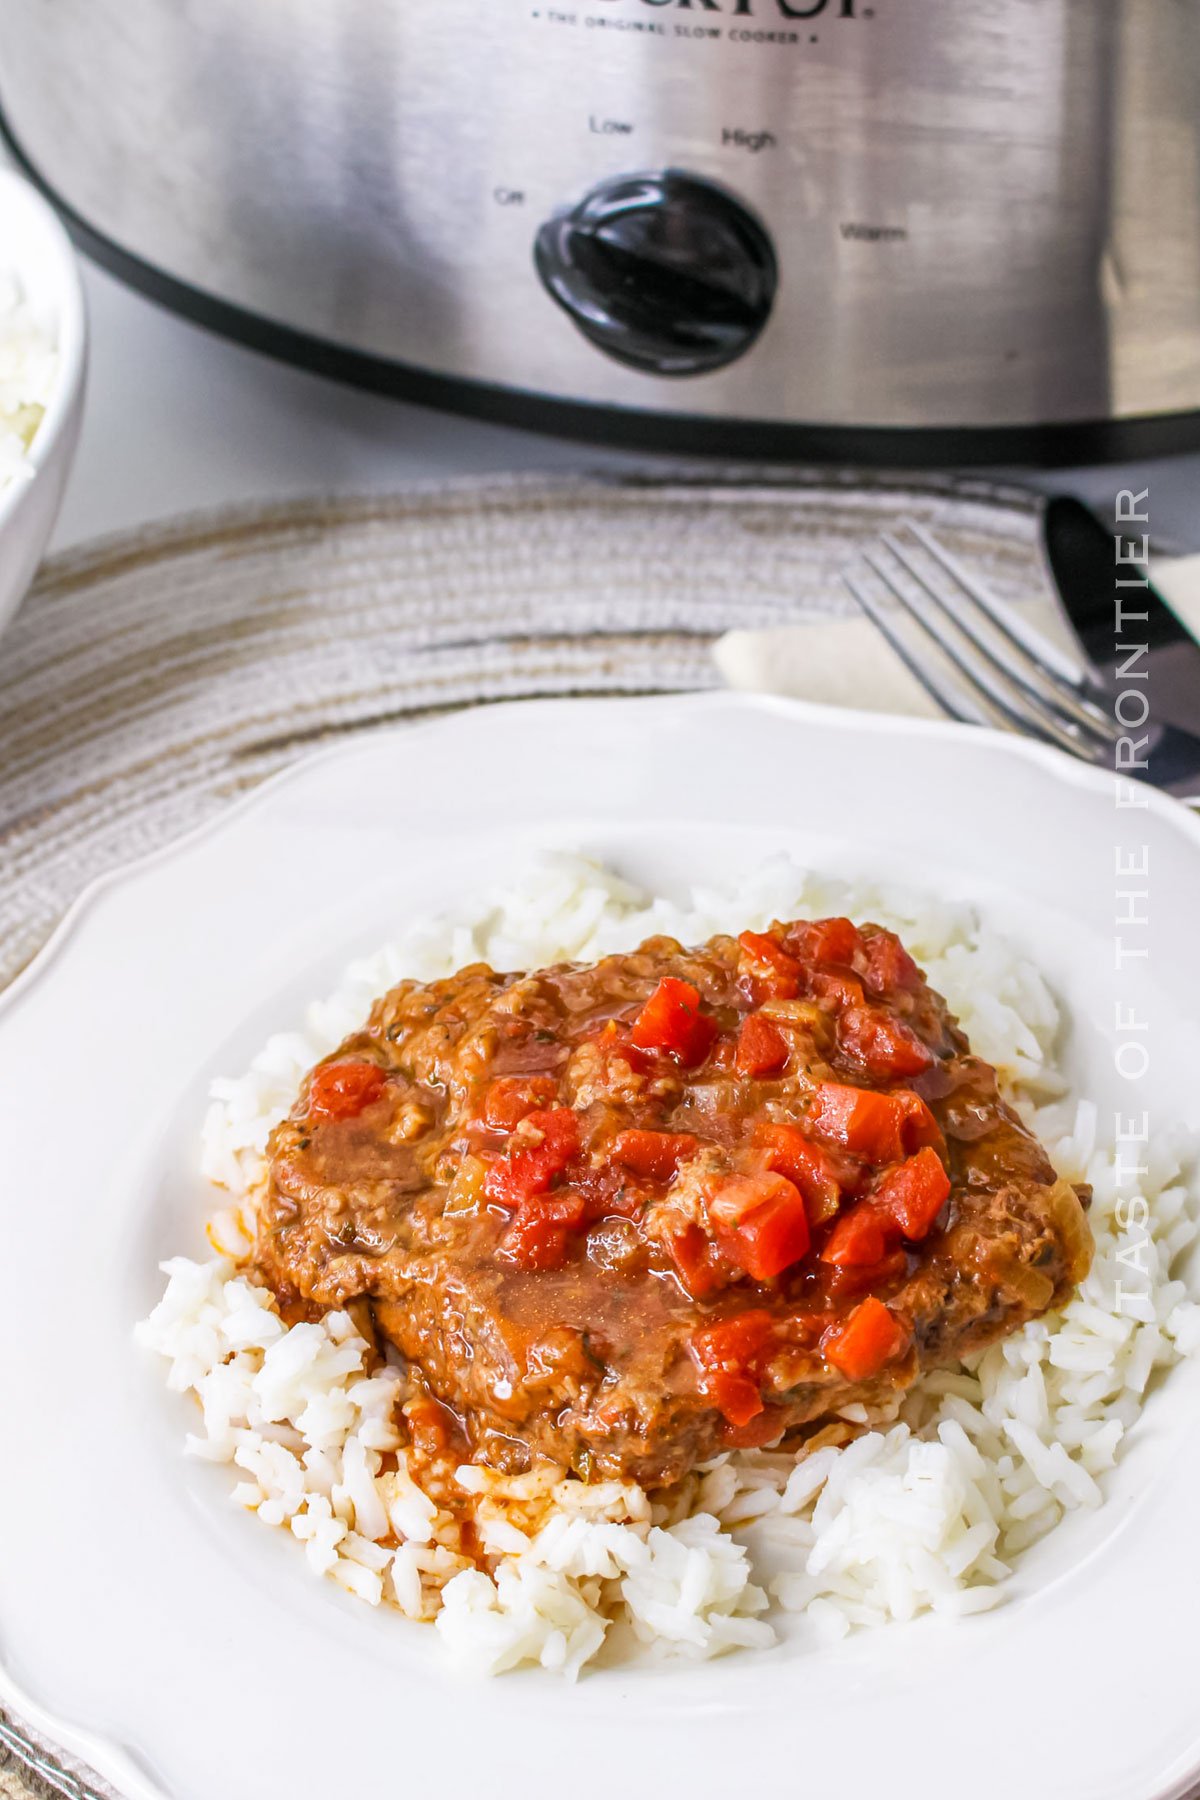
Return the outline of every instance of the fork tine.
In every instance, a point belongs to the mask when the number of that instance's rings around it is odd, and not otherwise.
[[[1001,602],[980,582],[917,521],[906,519],[905,524],[930,555],[970,598],[979,606],[1006,637],[1020,645],[1035,665],[1049,671],[1079,693],[1086,693],[1090,685],[1088,674],[1083,663],[1049,639],[1040,631]]]
[[[1065,719],[1097,735],[1110,746],[1120,734],[1118,726],[1090,701],[1079,697],[1074,687],[1065,685],[1036,662],[1014,632],[1007,617],[1001,625],[993,613],[980,606],[993,629],[1017,654],[1010,660],[1001,655],[971,612],[971,605],[981,606],[973,594],[965,602],[954,598],[931,582],[900,540],[892,533],[883,533],[881,541],[918,586],[1001,674],[1010,678],[1034,700],[1050,707]],[[928,534],[918,535],[919,527],[908,521],[909,528],[923,545],[937,543]]]
[[[983,659],[938,633],[910,594],[900,587],[885,565],[869,552],[864,552],[864,559],[907,614],[940,649],[973,691],[996,708],[1014,728],[1052,743],[1085,761],[1096,761],[1100,747],[1088,742],[1015,686],[1007,676],[997,671],[990,677]],[[878,622],[880,608],[870,614]]]
[[[843,573],[842,581],[865,614],[870,618],[910,672],[934,702],[958,722],[991,727],[993,722],[968,694],[923,660],[895,627],[887,611],[865,587],[848,574]]]

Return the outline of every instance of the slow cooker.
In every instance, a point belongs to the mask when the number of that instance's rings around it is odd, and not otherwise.
[[[842,454],[915,461],[1142,454],[1200,443],[1200,5],[1188,0],[426,0],[4,0],[0,12],[0,108],[10,145],[95,255],[192,317],[260,347],[361,384],[498,418],[653,447],[773,455]]]

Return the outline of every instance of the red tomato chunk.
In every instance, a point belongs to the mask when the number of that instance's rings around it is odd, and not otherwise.
[[[743,1427],[764,1410],[764,1405],[757,1382],[746,1376],[717,1369],[707,1376],[706,1385],[708,1393],[723,1416],[735,1427]]]
[[[839,1012],[862,1004],[864,1000],[864,990],[861,982],[855,975],[836,970],[817,970],[811,975],[810,986],[813,994],[822,1002]]]
[[[899,989],[913,989],[919,985],[920,973],[917,965],[896,936],[889,931],[879,930],[866,944],[866,984],[874,993],[883,994]]]
[[[928,1146],[887,1173],[871,1196],[841,1216],[820,1252],[820,1260],[844,1269],[877,1266],[900,1238],[916,1242],[928,1235],[950,1193],[951,1182],[940,1157]]]
[[[672,1180],[680,1164],[695,1152],[698,1142],[693,1135],[686,1133],[675,1134],[646,1130],[631,1129],[619,1134],[612,1144],[611,1158],[636,1176],[658,1183],[666,1183]]]
[[[308,1108],[309,1116],[315,1119],[345,1120],[355,1117],[382,1096],[386,1081],[384,1071],[375,1064],[365,1061],[347,1061],[322,1065],[314,1071],[309,1085]]]
[[[872,1197],[872,1204],[893,1221],[901,1234],[909,1240],[919,1240],[926,1236],[938,1217],[950,1193],[951,1183],[945,1167],[934,1149],[927,1146],[886,1175]]]
[[[845,917],[833,917],[801,924],[793,929],[791,940],[805,957],[813,961],[850,965],[862,944],[860,933],[853,923]]]
[[[789,1049],[787,1039],[777,1027],[757,1013],[749,1013],[742,1024],[737,1042],[736,1065],[739,1072],[755,1077],[771,1074],[783,1069],[788,1061]]]
[[[488,1169],[484,1185],[487,1197],[501,1206],[514,1209],[533,1196],[545,1193],[578,1155],[580,1150],[579,1123],[575,1114],[569,1107],[530,1112],[521,1123],[520,1132],[509,1154],[494,1161]]]
[[[884,1222],[869,1202],[862,1202],[845,1213],[838,1221],[820,1253],[820,1260],[839,1267],[865,1267],[880,1264],[887,1252],[890,1238]]]
[[[838,1027],[839,1043],[871,1076],[882,1079],[896,1079],[914,1076],[931,1066],[934,1056],[910,1028],[884,1010],[864,1005],[851,1005],[842,1013]]]
[[[799,961],[785,950],[771,937],[765,934],[747,931],[739,934],[738,943],[754,965],[751,984],[759,997],[785,999],[796,997],[800,990],[802,967]]]
[[[761,1369],[775,1344],[775,1324],[769,1312],[753,1310],[721,1319],[697,1329],[691,1337],[691,1352],[700,1370],[703,1390],[733,1427],[744,1427],[765,1409],[760,1390]]]
[[[810,1240],[809,1224],[802,1195],[788,1178],[769,1171],[754,1175],[732,1176],[723,1179],[712,1195],[709,1208],[718,1232],[718,1240],[727,1257],[757,1281],[769,1281],[802,1258],[808,1251]]]
[[[698,990],[689,983],[670,977],[664,977],[641,1009],[633,1025],[631,1042],[639,1049],[666,1053],[686,1067],[695,1066],[704,1060],[718,1032],[717,1022],[700,1011],[701,1000]]]
[[[734,1271],[729,1268],[716,1246],[696,1224],[688,1223],[683,1228],[667,1238],[665,1246],[674,1264],[680,1283],[691,1299],[707,1298],[727,1285]]]
[[[553,1193],[535,1196],[521,1204],[506,1234],[500,1254],[520,1267],[531,1270],[553,1270],[561,1267],[566,1260],[572,1236],[585,1224],[586,1203],[583,1195],[571,1188]]]
[[[790,1422],[789,1412],[785,1406],[763,1405],[762,1409],[743,1425],[738,1426],[728,1419],[723,1433],[724,1443],[732,1449],[751,1449],[767,1446],[778,1440]]]
[[[802,1193],[811,1223],[818,1224],[834,1216],[841,1204],[843,1185],[854,1181],[855,1166],[846,1158],[837,1161],[827,1149],[812,1142],[798,1127],[783,1123],[766,1122],[760,1125],[755,1134],[757,1142],[762,1145],[770,1168],[786,1176]]]
[[[549,1077],[534,1076],[530,1077],[503,1077],[492,1082],[487,1092],[484,1105],[484,1121],[491,1129],[510,1131],[526,1116],[537,1109],[547,1107],[555,1097],[556,1083]]]
[[[869,1295],[857,1305],[844,1322],[834,1328],[822,1342],[825,1357],[850,1381],[859,1382],[871,1379],[887,1364],[903,1355],[910,1345],[911,1333],[907,1326],[876,1297]]]
[[[885,1093],[832,1082],[821,1082],[815,1087],[809,1120],[812,1130],[877,1165],[897,1161],[923,1145],[940,1143],[941,1132],[925,1101],[908,1089]]]
[[[909,1254],[901,1247],[882,1257],[881,1261],[860,1265],[831,1265],[828,1286],[830,1293],[840,1300],[868,1290],[882,1293],[894,1289],[906,1279],[910,1265]]]

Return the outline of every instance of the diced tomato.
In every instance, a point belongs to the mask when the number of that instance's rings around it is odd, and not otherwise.
[[[891,1080],[914,1076],[929,1068],[934,1060],[933,1054],[907,1025],[883,1009],[864,1005],[851,1005],[842,1013],[838,1026],[839,1045],[875,1078]]]
[[[860,1265],[845,1264],[830,1265],[825,1285],[831,1297],[844,1297],[868,1291],[878,1294],[903,1282],[909,1273],[909,1254],[902,1248],[895,1248],[876,1263]]]
[[[716,1370],[706,1377],[706,1388],[709,1396],[731,1426],[742,1429],[765,1410],[758,1383],[746,1376]]]
[[[709,1199],[709,1210],[718,1230],[719,1243],[731,1260],[756,1281],[768,1281],[798,1261],[808,1252],[810,1240],[809,1222],[803,1198],[796,1186],[782,1174],[768,1172],[724,1177]]]
[[[324,1064],[314,1071],[309,1085],[308,1108],[310,1118],[343,1120],[355,1117],[380,1097],[386,1084],[385,1072],[375,1063],[360,1060]]]
[[[821,1261],[840,1266],[858,1267],[877,1264],[883,1259],[888,1249],[889,1236],[887,1221],[878,1214],[870,1203],[864,1201],[853,1207],[840,1218],[819,1254]]]
[[[774,939],[766,934],[745,931],[739,934],[738,942],[747,956],[756,966],[751,972],[756,995],[760,998],[795,998],[799,992],[802,972],[801,964]]]
[[[631,1129],[620,1133],[613,1143],[610,1153],[612,1160],[627,1168],[636,1176],[658,1183],[667,1183],[674,1177],[680,1163],[688,1158],[697,1149],[697,1140],[693,1135],[685,1133],[675,1134],[649,1130]]]
[[[884,1093],[845,1084],[822,1082],[815,1087],[809,1118],[810,1127],[819,1134],[878,1165],[899,1160],[926,1144],[941,1144],[941,1132],[925,1101],[907,1088]]]
[[[700,1011],[701,1001],[698,990],[691,984],[671,977],[664,977],[644,1005],[633,1024],[632,1043],[640,1049],[666,1053],[686,1067],[695,1066],[704,1060],[719,1029],[715,1020]]]
[[[894,933],[881,929],[865,942],[866,983],[875,993],[886,994],[897,989],[915,989],[920,983],[920,972],[917,965]]]
[[[820,1339],[830,1322],[830,1313],[823,1306],[819,1308],[793,1308],[776,1319],[776,1339],[784,1344],[808,1346]]]
[[[571,1190],[579,1193],[583,1200],[589,1225],[611,1217],[637,1218],[644,1212],[649,1199],[645,1191],[635,1180],[630,1180],[630,1172],[619,1164],[609,1161],[593,1167],[582,1162],[571,1170],[570,1181]]]
[[[933,1148],[925,1147],[887,1174],[871,1198],[873,1206],[894,1221],[897,1229],[909,1240],[921,1240],[934,1224],[951,1191],[951,1183],[943,1162]]]
[[[816,970],[810,978],[810,987],[816,998],[838,1011],[862,1004],[864,997],[863,985],[857,977],[851,973],[829,970]]]
[[[509,1154],[492,1162],[484,1179],[487,1198],[513,1210],[532,1196],[546,1192],[580,1152],[579,1119],[570,1108],[555,1108],[529,1113],[521,1123],[520,1132]]]
[[[556,1083],[552,1078],[543,1076],[513,1076],[500,1078],[492,1082],[487,1092],[484,1105],[484,1121],[491,1129],[510,1131],[525,1117],[534,1110],[547,1107],[556,1095]]]
[[[786,1065],[789,1054],[788,1041],[780,1030],[760,1013],[751,1012],[743,1021],[737,1041],[736,1066],[741,1073],[758,1077],[776,1072]]]
[[[872,1378],[887,1364],[904,1354],[911,1340],[910,1329],[878,1298],[869,1295],[858,1304],[843,1323],[833,1328],[823,1341],[822,1347],[826,1358],[849,1380],[859,1382]]]
[[[722,1318],[694,1331],[689,1346],[701,1373],[702,1388],[732,1426],[742,1428],[765,1410],[760,1388],[763,1366],[775,1344],[775,1322],[770,1314],[762,1310],[754,1310]]]
[[[860,933],[852,921],[843,917],[832,917],[825,919],[800,923],[789,934],[789,940],[805,958],[817,962],[850,965],[861,944]]]
[[[765,1147],[770,1168],[786,1176],[803,1194],[811,1224],[819,1224],[835,1215],[841,1202],[844,1187],[851,1184],[854,1171],[847,1159],[837,1159],[825,1148],[812,1142],[799,1128],[785,1123],[766,1122],[759,1125],[755,1133],[756,1141]]]
[[[609,1019],[585,1034],[585,1041],[595,1042],[606,1063],[616,1060],[624,1061],[636,1073],[644,1073],[653,1066],[653,1056],[636,1047],[632,1040],[632,1028],[627,1022]]]
[[[500,1254],[521,1267],[532,1270],[557,1269],[565,1262],[571,1237],[586,1223],[586,1199],[573,1187],[536,1195],[522,1203],[506,1232]]]
[[[560,1222],[546,1218],[536,1211],[517,1214],[507,1232],[499,1254],[523,1268],[532,1271],[554,1270],[562,1267],[566,1260],[570,1236],[569,1228]]]
[[[774,1346],[776,1337],[776,1322],[774,1316],[763,1308],[756,1308],[718,1318],[698,1327],[692,1335],[691,1345],[695,1358],[703,1369],[723,1367],[730,1369],[755,1368]]]
[[[704,1299],[727,1285],[732,1274],[716,1246],[695,1223],[688,1223],[679,1230],[666,1236],[663,1240],[685,1292],[693,1299]]]
[[[726,1424],[722,1433],[723,1442],[731,1449],[750,1449],[762,1447],[775,1441],[781,1436],[789,1421],[788,1410],[783,1407],[762,1404],[760,1395],[760,1409],[743,1425],[734,1425],[726,1413]]]

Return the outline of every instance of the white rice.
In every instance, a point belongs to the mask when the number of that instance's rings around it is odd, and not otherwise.
[[[33,476],[29,453],[51,397],[58,368],[57,335],[52,323],[30,305],[16,276],[0,270],[0,496],[10,483]]]
[[[1119,1176],[1111,1147],[1099,1139],[1095,1106],[1069,1097],[1055,1062],[1060,1010],[1040,974],[966,907],[817,879],[781,857],[731,891],[695,890],[685,907],[644,896],[598,865],[566,854],[541,861],[520,882],[486,894],[472,912],[424,921],[376,955],[352,966],[334,997],[309,1008],[302,1029],[272,1038],[243,1077],[214,1081],[201,1152],[204,1171],[231,1199],[208,1227],[217,1258],[166,1263],[168,1290],[138,1336],[171,1360],[169,1385],[199,1399],[203,1424],[186,1449],[242,1471],[233,1500],[296,1535],[312,1568],[370,1604],[389,1602],[413,1619],[431,1620],[457,1662],[490,1673],[534,1662],[574,1677],[618,1623],[655,1654],[701,1657],[772,1643],[779,1613],[793,1613],[816,1642],[929,1610],[956,1617],[999,1602],[1014,1559],[1076,1509],[1096,1507],[1155,1371],[1200,1348],[1200,1309],[1174,1271],[1200,1228],[1192,1142],[1166,1134],[1145,1148],[1140,1191],[1150,1211],[1136,1274],[1115,1226]],[[929,1375],[899,1406],[894,1424],[800,1459],[774,1450],[720,1456],[665,1498],[616,1481],[588,1485],[548,1467],[511,1479],[472,1464],[457,1475],[472,1494],[490,1573],[463,1555],[456,1525],[412,1480],[393,1420],[400,1374],[368,1370],[368,1347],[345,1314],[285,1329],[271,1297],[241,1276],[270,1127],[291,1105],[305,1071],[363,1021],[372,1000],[401,977],[436,978],[478,959],[509,970],[628,948],[656,930],[696,943],[718,931],[837,911],[893,926],[927,971],[1067,1178],[1092,1183],[1096,1263],[1064,1312],[1033,1323],[957,1370]]]

